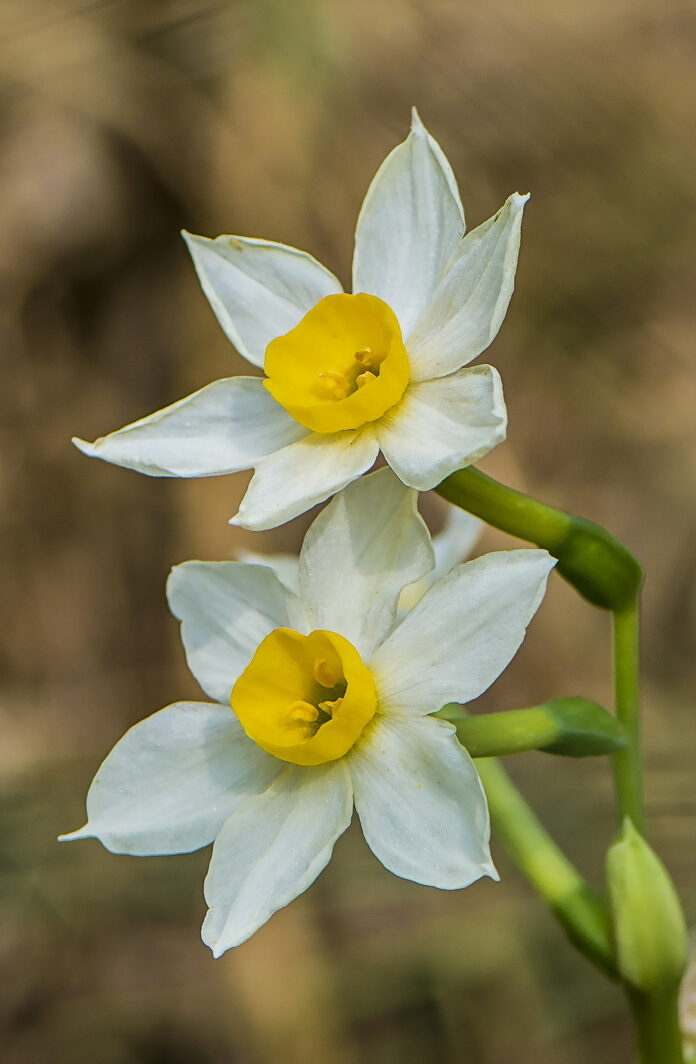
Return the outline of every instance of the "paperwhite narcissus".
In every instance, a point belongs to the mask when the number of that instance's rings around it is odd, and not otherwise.
[[[399,592],[433,567],[430,537],[415,507],[415,492],[405,488],[387,468],[348,486],[312,523],[300,554],[299,596],[289,591],[270,568],[236,562],[184,564],[173,569],[167,589],[171,608],[182,623],[182,637],[190,669],[214,703],[172,704],[130,729],[102,764],[88,793],[88,825],[66,838],[98,837],[113,852],[146,855],[188,852],[215,842],[204,891],[209,908],[201,934],[216,956],[245,940],[275,912],[307,888],[329,860],[334,843],[349,825],[355,803],[367,842],[382,864],[399,876],[446,889],[462,888],[484,875],[497,878],[489,853],[489,822],[485,797],[474,766],[449,723],[428,716],[449,701],[468,702],[486,690],[512,658],[542,597],[553,559],[544,551],[528,549],[491,554],[459,566],[431,587],[402,623],[394,625]]]
[[[372,466],[380,450],[402,482],[421,491],[432,488],[452,472],[478,460],[505,437],[507,417],[499,375],[492,366],[465,367],[493,341],[505,315],[514,286],[522,213],[527,197],[514,193],[496,215],[466,235],[463,209],[449,163],[414,111],[410,137],[389,154],[370,185],[357,222],[353,263],[353,295],[344,294],[338,279],[309,255],[287,246],[258,239],[222,236],[214,240],[185,234],[201,284],[224,330],[239,352],[267,376],[226,378],[91,444],[75,438],[83,453],[154,476],[195,477],[230,473],[254,467],[255,473],[233,523],[252,529],[266,529],[286,521],[342,489]]]

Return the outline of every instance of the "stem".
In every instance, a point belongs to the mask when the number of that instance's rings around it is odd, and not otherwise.
[[[684,1064],[683,1038],[680,1030],[677,988],[652,997],[629,989],[627,992],[637,1032],[638,1061],[642,1064]]]
[[[614,775],[619,821],[628,815],[639,832],[644,833],[643,789],[642,782],[639,690],[639,610],[637,596],[627,608],[615,612],[613,616],[615,701],[617,718],[623,726],[628,745],[614,754]]]
[[[607,914],[602,900],[585,881],[546,831],[503,769],[495,760],[476,761],[476,767],[485,789],[494,830],[518,868],[550,907],[577,948],[611,977],[616,978]]]
[[[639,564],[630,552],[600,526],[541,503],[500,484],[469,466],[445,479],[436,490],[445,498],[501,530],[544,548],[558,559],[557,571],[590,603],[613,612],[615,713],[627,745],[613,754],[616,798],[620,822],[628,816],[638,832],[643,833],[644,822],[639,701],[639,593],[643,575]],[[484,785],[495,830],[523,874],[549,905],[578,949],[614,979],[618,976],[609,927],[609,914],[601,898],[590,888],[547,833],[497,762],[488,760],[476,762]],[[684,1058],[678,1011],[678,989],[669,979],[666,986],[647,994],[624,982],[636,1026],[640,1064],[683,1064]]]
[[[614,754],[614,777],[619,820],[628,815],[638,832],[644,833],[643,787],[642,783],[639,675],[639,604],[637,596],[632,603],[613,614],[614,675],[616,714],[623,727],[628,742],[626,747]],[[679,1020],[678,984],[649,994],[636,990],[627,985],[626,990],[637,1033],[638,1061],[642,1064],[684,1064],[683,1040]]]

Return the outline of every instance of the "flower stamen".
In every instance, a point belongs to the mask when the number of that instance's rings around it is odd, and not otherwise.
[[[294,722],[313,723],[317,721],[319,716],[319,709],[315,706],[303,700],[298,700],[290,705],[288,712],[288,717]]]
[[[345,373],[334,370],[323,370],[318,375],[326,395],[330,399],[337,402],[346,398],[357,390],[376,380],[380,373],[381,364],[384,360],[385,354],[375,354],[370,346],[354,352],[355,363]],[[363,368],[363,372],[356,372]]]
[[[324,713],[331,719],[340,708],[344,700],[344,696],[341,696],[332,701],[323,701],[318,704],[318,709]]]
[[[328,688],[333,688],[339,681],[341,677],[337,670],[332,667],[326,659],[318,659],[314,662],[313,671],[314,679],[322,686]]]
[[[342,373],[332,370],[327,370],[319,373],[318,376],[321,381],[327,397],[335,401],[339,401],[346,398],[350,394],[352,390],[351,386],[346,376]]]

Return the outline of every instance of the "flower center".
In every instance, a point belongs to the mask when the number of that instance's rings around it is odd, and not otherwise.
[[[376,693],[373,677],[350,642],[336,633],[318,630],[306,636],[286,628],[273,630],[261,643],[250,663],[235,683],[230,700],[232,708],[248,736],[269,753],[282,760],[302,765],[316,765],[342,757],[352,747],[376,711]]]
[[[357,428],[380,417],[401,399],[409,379],[409,363],[398,322],[392,310],[377,297],[361,293],[356,295],[342,294],[327,296],[308,312],[293,330],[273,340],[267,347],[264,367],[268,378],[263,382],[275,399],[301,424],[322,434]]]

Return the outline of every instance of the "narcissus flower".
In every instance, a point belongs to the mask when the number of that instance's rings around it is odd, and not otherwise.
[[[390,153],[373,179],[358,217],[353,264],[353,295],[343,293],[338,279],[309,255],[287,246],[258,239],[222,236],[214,240],[185,234],[201,284],[227,336],[244,357],[265,371],[266,377],[237,377],[216,381],[178,402],[92,443],[74,440],[86,454],[154,476],[209,476],[256,468],[234,523],[253,529],[273,528],[342,489],[372,466],[380,450],[403,483],[422,491],[433,487],[452,472],[478,460],[505,437],[506,413],[499,374],[489,365],[468,366],[494,339],[505,315],[514,286],[522,213],[527,197],[514,193],[494,217],[466,235],[463,210],[450,164],[415,112],[409,138]]]
[[[354,802],[367,842],[382,864],[399,876],[446,889],[461,888],[486,875],[497,878],[489,851],[489,823],[485,797],[474,766],[449,723],[428,716],[449,701],[468,702],[488,687],[512,658],[540,601],[553,560],[544,550],[521,550],[491,554],[457,567],[432,586],[402,623],[394,626],[399,593],[434,565],[429,534],[415,507],[415,492],[405,488],[387,468],[348,486],[313,522],[300,554],[299,595],[285,587],[270,568],[236,562],[183,564],[173,570],[168,587],[170,607],[181,622],[184,647],[193,674],[215,703],[175,703],[131,728],[100,767],[87,798],[88,824],[67,838],[97,837],[113,852],[143,855],[188,852],[215,842],[204,891],[209,908],[201,933],[216,956],[245,940],[275,912],[309,887],[329,859],[335,842],[350,823]]]

